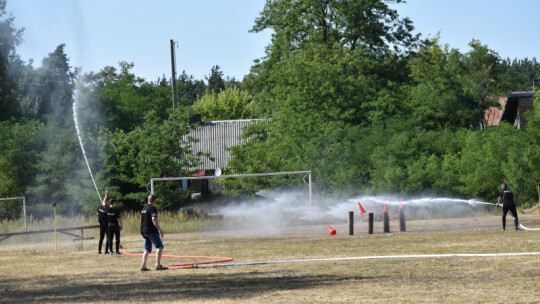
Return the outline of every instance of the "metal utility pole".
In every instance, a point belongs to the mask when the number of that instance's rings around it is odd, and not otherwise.
[[[176,77],[176,73],[175,69],[176,63],[175,46],[176,42],[174,42],[171,38],[170,42],[171,54],[172,78],[172,92],[173,99],[172,101],[173,109],[174,111],[177,107],[177,92]]]

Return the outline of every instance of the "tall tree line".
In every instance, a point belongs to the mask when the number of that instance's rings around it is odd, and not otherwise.
[[[267,1],[253,27],[252,32],[271,30],[273,35],[265,57],[255,60],[248,75],[240,81],[226,76],[218,65],[214,65],[205,79],[196,79],[184,71],[177,78],[180,109],[172,112],[170,82],[165,76],[152,83],[132,73],[133,63],[123,62],[86,74],[71,66],[63,44],[43,58],[40,67],[20,59],[16,52],[17,45],[22,42],[23,30],[15,26],[13,17],[5,11],[6,0],[0,0],[0,197],[25,195],[33,213],[46,212],[52,202],[58,202],[62,212],[93,212],[99,202],[79,147],[74,126],[72,108],[76,90],[84,144],[100,190],[108,188],[126,209],[137,209],[143,201],[150,177],[192,174],[187,169],[198,161],[187,144],[179,141],[193,126],[188,124],[190,114],[201,114],[204,120],[267,118],[246,130],[247,143],[233,148],[229,171],[237,173],[312,170],[317,188],[327,192],[345,191],[396,192],[406,195],[419,195],[426,192],[494,200],[499,182],[507,181],[514,190],[519,204],[529,204],[536,200],[535,180],[540,174],[534,164],[539,162],[540,118],[538,111],[529,113],[527,127],[520,129],[504,124],[497,127],[486,127],[484,109],[498,105],[496,98],[512,91],[531,90],[540,75],[540,66],[535,59],[501,59],[498,54],[477,40],[471,39],[470,50],[464,53],[440,43],[438,37],[427,40],[414,33],[413,22],[388,5],[403,1],[361,0],[289,0]],[[284,187],[301,181],[294,178],[271,178],[227,181],[230,186],[245,192],[271,186]],[[172,182],[158,185],[167,209],[175,210],[186,202],[187,194]],[[20,202],[0,204],[0,217],[17,217],[20,213]]]
[[[413,34],[413,24],[387,5],[398,1],[322,1],[283,0],[267,2],[253,28],[254,32],[271,29],[274,33],[265,58],[255,63],[243,85],[254,96],[250,106],[255,116],[272,119],[248,129],[244,136],[255,138],[232,149],[231,171],[247,173],[277,171],[312,170],[318,188],[330,191],[367,191],[375,193],[400,193],[404,195],[421,195],[425,192],[495,200],[500,182],[505,181],[515,190],[518,203],[527,205],[537,201],[535,178],[540,175],[540,170],[534,165],[540,158],[538,147],[537,111],[529,113],[529,126],[519,130],[504,123],[496,128],[487,127],[483,111],[492,106],[498,106],[497,98],[513,91],[532,89],[532,80],[540,76],[536,59],[502,60],[496,52],[472,38],[469,52],[463,53],[439,42],[438,37],[426,41]],[[229,181],[230,186],[246,189],[289,185],[292,179],[276,179]]]
[[[152,83],[135,75],[132,71],[133,63],[121,62],[116,66],[106,66],[100,71],[83,74],[71,65],[63,43],[44,57],[39,67],[35,67],[33,61],[25,62],[17,55],[16,48],[23,40],[24,29],[15,27],[15,18],[5,11],[7,1],[1,0],[0,7],[0,197],[26,196],[29,213],[36,215],[49,214],[51,203],[58,203],[59,211],[65,213],[92,212],[100,202],[89,175],[76,134],[73,117],[74,93],[78,92],[78,108],[82,137],[92,170],[101,193],[108,187],[126,209],[138,209],[146,194],[149,177],[187,174],[187,168],[197,161],[197,157],[192,157],[188,145],[179,146],[179,140],[189,129],[187,108],[205,95],[218,94],[227,87],[238,86],[238,81],[225,76],[218,65],[213,66],[207,77],[202,81],[184,72],[178,76],[178,90],[183,109],[174,112],[170,109],[171,91],[170,82],[164,77]],[[176,209],[185,201],[186,193],[181,193],[176,186],[166,185],[159,191],[163,194],[165,208]],[[0,218],[17,218],[22,212],[22,203],[15,201],[0,203]]]

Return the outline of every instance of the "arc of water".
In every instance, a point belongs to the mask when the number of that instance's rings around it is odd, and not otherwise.
[[[83,143],[79,126],[78,115],[79,89],[76,87],[73,94],[73,106],[72,104],[73,115],[76,132],[81,149],[88,169],[90,176],[101,203],[102,199],[96,183],[90,167],[89,163]]]

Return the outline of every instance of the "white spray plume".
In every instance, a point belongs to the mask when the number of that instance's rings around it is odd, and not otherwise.
[[[220,229],[224,233],[232,233],[239,232],[243,234],[262,235],[280,235],[290,233],[294,228],[309,225],[321,225],[341,223],[347,223],[348,211],[354,211],[356,215],[360,214],[358,203],[361,203],[366,212],[381,213],[384,204],[391,206],[397,206],[402,205],[415,208],[419,217],[430,217],[435,216],[428,212],[423,213],[423,209],[435,208],[440,209],[443,213],[447,210],[457,214],[472,211],[472,206],[487,205],[494,205],[489,203],[474,199],[462,199],[439,197],[427,197],[403,200],[398,196],[386,195],[374,196],[370,195],[352,196],[354,198],[334,198],[330,197],[324,198],[314,198],[310,207],[307,191],[288,191],[264,190],[257,193],[260,198],[254,201],[247,201],[222,207],[216,211],[224,217],[226,224]],[[359,220],[367,220],[367,216],[363,217]]]
[[[80,97],[80,92],[79,85],[78,83],[75,87],[73,94],[73,103],[72,107],[73,111],[73,117],[76,130],[76,132],[85,161],[91,178],[96,191],[101,203],[102,199],[101,196],[92,173],[86,153],[83,143],[79,126],[78,113],[78,104]]]

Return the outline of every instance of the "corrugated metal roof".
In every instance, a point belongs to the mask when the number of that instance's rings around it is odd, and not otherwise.
[[[245,119],[243,120],[209,121],[201,123],[201,125],[192,130],[189,135],[187,135],[182,138],[184,142],[188,141],[190,137],[198,139],[198,142],[190,142],[192,150],[194,154],[201,152],[205,153],[210,152],[212,157],[216,160],[212,161],[207,157],[201,157],[201,165],[188,169],[195,170],[212,170],[218,168],[226,168],[230,157],[229,148],[245,142],[247,140],[241,138],[245,127],[249,125],[254,124],[265,119]]]
[[[535,91],[521,91],[519,92],[511,92],[508,96],[508,98],[513,98],[526,97],[530,97],[535,95]]]

